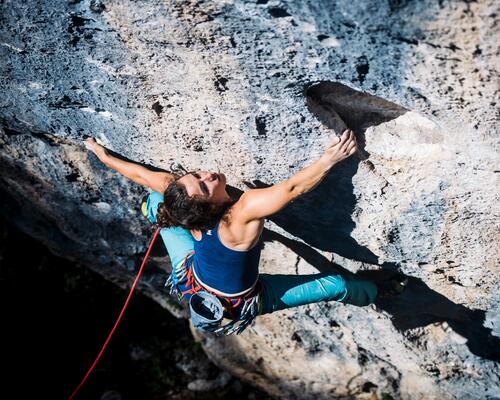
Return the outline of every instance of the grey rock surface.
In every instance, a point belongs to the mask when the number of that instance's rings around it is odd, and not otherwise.
[[[235,189],[278,182],[315,160],[332,134],[339,134],[345,125],[354,128],[362,148],[357,156],[336,167],[320,186],[269,220],[265,227],[262,272],[290,274],[324,271],[376,275],[382,270],[399,270],[410,278],[409,288],[401,298],[361,309],[334,303],[315,304],[262,317],[242,335],[228,338],[199,337],[208,355],[221,366],[279,398],[316,398],[491,399],[500,397],[499,367],[498,144],[497,126],[498,80],[498,3],[492,0],[468,1],[399,0],[329,1],[119,1],[54,0],[21,2],[6,0],[0,4],[0,177],[3,214],[57,253],[81,261],[122,286],[128,286],[147,245],[149,230],[137,207],[144,190],[107,169],[82,147],[83,135],[92,135],[121,156],[167,170],[174,161],[187,169],[223,170]],[[175,307],[162,288],[168,258],[157,257],[139,287],[180,317],[185,311]]]

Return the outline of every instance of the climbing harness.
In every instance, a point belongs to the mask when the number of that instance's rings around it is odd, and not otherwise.
[[[239,334],[255,320],[260,310],[260,300],[261,285],[259,280],[250,293],[237,297],[226,297],[218,295],[204,287],[195,277],[193,271],[193,258],[194,252],[190,252],[178,266],[173,269],[164,286],[170,287],[170,294],[177,296],[179,301],[189,301],[191,321],[194,327],[202,331],[217,333],[220,336],[224,335]],[[224,317],[230,320],[227,324],[222,325]]]
[[[69,400],[72,400],[76,395],[87,379],[91,372],[92,372],[103,353],[116,329],[127,307],[133,292],[138,282],[150,253],[154,243],[160,231],[159,227],[155,232],[143,260],[136,277],[131,287],[129,294],[115,323],[102,347],[96,358],[91,366],[80,383],[69,397]]]

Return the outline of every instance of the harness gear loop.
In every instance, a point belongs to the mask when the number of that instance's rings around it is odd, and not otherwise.
[[[177,267],[173,269],[164,286],[170,287],[170,295],[177,295],[179,301],[186,301],[185,295],[194,295],[201,291],[219,299],[224,310],[227,316],[231,321],[215,330],[209,329],[219,335],[229,335],[233,333],[239,334],[248,326],[249,326],[260,312],[260,294],[262,287],[260,281],[247,293],[238,297],[227,297],[217,294],[203,286],[197,279],[193,272],[192,257],[195,251],[191,251]],[[239,306],[241,306],[241,310],[237,313]]]

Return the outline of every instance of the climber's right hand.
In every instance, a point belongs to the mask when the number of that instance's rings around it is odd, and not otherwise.
[[[102,155],[106,153],[106,149],[101,145],[93,138],[89,137],[84,140],[84,146],[95,154],[100,158]]]
[[[355,136],[353,130],[345,130],[340,138],[338,137],[333,137],[330,141],[325,148],[325,151],[321,158],[331,167],[337,163],[345,159],[354,154],[357,150],[357,145]]]

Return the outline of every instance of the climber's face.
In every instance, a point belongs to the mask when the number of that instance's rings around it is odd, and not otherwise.
[[[205,171],[198,171],[189,173],[178,179],[178,182],[184,185],[189,196],[197,195],[211,202],[224,202],[230,200],[230,198],[226,191],[226,179],[225,174]]]

